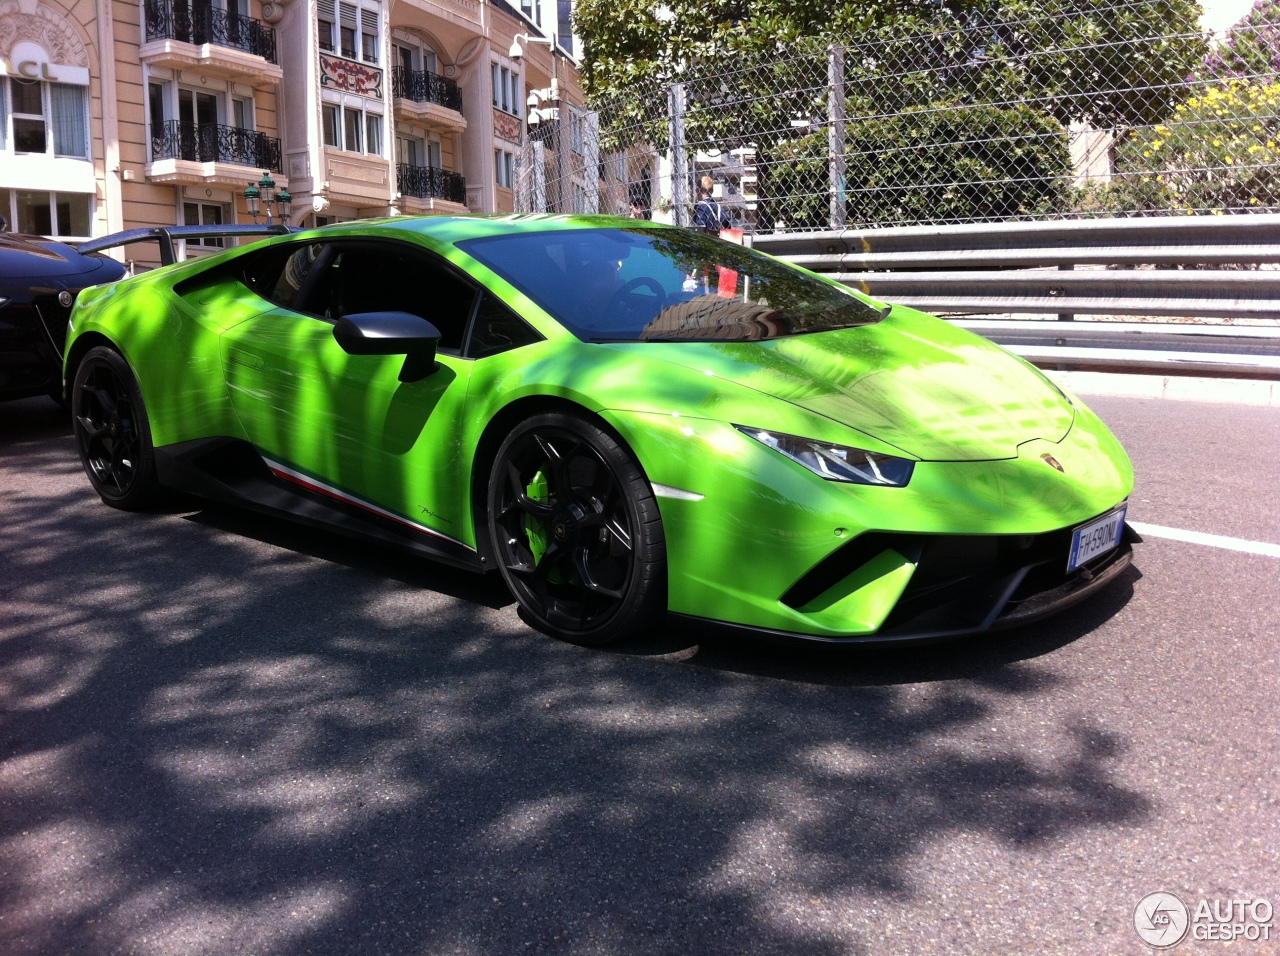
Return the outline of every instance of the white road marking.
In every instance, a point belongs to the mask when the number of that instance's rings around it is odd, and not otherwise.
[[[1165,538],[1184,542],[1222,548],[1242,552],[1280,558],[1280,545],[1226,536],[1197,532],[1138,522],[1128,522],[1140,535]]]

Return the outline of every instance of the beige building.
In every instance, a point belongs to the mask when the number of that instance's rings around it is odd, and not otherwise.
[[[573,61],[550,41],[557,25],[553,13],[543,33],[538,3],[521,9],[493,0],[0,0],[0,210],[10,229],[76,240],[142,226],[250,222],[242,192],[266,172],[293,195],[290,224],[315,224],[376,215],[512,211],[517,160],[528,144],[525,122],[531,93],[555,88],[566,107],[580,106],[582,98]],[[190,244],[189,255],[213,246]]]

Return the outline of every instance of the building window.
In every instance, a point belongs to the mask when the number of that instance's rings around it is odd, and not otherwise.
[[[224,221],[224,208],[221,204],[211,203],[183,202],[183,221],[185,225],[221,225]],[[213,237],[208,237],[187,240],[187,246],[222,248],[224,244],[224,239]]]
[[[341,148],[341,139],[339,127],[339,106],[324,103],[322,107],[323,133],[323,139],[324,145],[336,148]]]
[[[380,31],[379,26],[380,15],[378,3],[349,3],[332,0],[318,0],[317,9],[318,45],[321,50],[330,53],[338,52],[343,57],[375,64],[379,62]]]
[[[334,36],[336,20],[335,0],[318,0],[318,12],[317,16],[318,28],[318,45],[321,50],[330,53],[335,52]]]
[[[378,24],[379,16],[377,11],[366,8],[362,8],[360,12],[361,24],[361,57],[365,62],[378,63],[378,49],[379,31]]]
[[[47,153],[47,131],[43,103],[43,83],[36,81],[27,81],[11,78],[9,83],[13,129],[14,150],[18,152]]]
[[[84,159],[89,159],[88,121],[86,87],[10,77],[0,90],[0,147],[19,153],[49,154]]]
[[[91,233],[91,196],[86,194],[0,189],[0,212],[13,226],[16,232],[62,238],[88,239]]]
[[[416,167],[422,166],[424,157],[423,140],[417,137],[403,136],[396,136],[396,155],[399,163]]]
[[[318,44],[321,50],[331,53],[337,51],[343,58],[377,64],[379,60],[380,36],[380,20],[379,5],[374,2],[353,3],[331,0],[318,0],[317,9]]]
[[[441,149],[441,144],[438,140],[409,136],[396,136],[396,153],[398,162],[417,167],[425,166],[439,169],[443,168]]]
[[[495,149],[495,177],[497,186],[509,189],[513,187],[513,180],[514,158],[512,153],[504,150]]]
[[[323,143],[327,146],[351,152],[381,155],[383,138],[383,116],[379,113],[367,112],[357,108],[322,103]]]
[[[245,130],[254,130],[254,105],[251,99],[232,98],[232,113],[233,125],[237,128]]]
[[[223,110],[220,95],[199,90],[178,88],[178,109],[179,119],[183,126],[190,127],[198,126],[205,127],[218,125]]]
[[[164,84],[151,82],[148,87],[149,120],[153,137],[158,136],[166,119],[166,88]]]
[[[363,118],[362,112],[348,108],[344,108],[343,113],[344,122],[343,126],[344,138],[343,149],[354,152],[363,152],[362,122]]]
[[[521,113],[520,79],[519,74],[512,71],[507,67],[496,64],[492,64],[493,104],[494,108],[518,117]]]
[[[401,40],[394,47],[394,62],[401,67],[407,73],[423,71],[439,74],[437,54],[429,48],[419,46],[412,42]]]

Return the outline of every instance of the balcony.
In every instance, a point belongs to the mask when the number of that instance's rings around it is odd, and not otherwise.
[[[145,7],[145,41],[140,50],[140,59],[148,64],[182,70],[198,70],[203,73],[266,87],[277,84],[284,73],[277,63],[276,32],[258,20],[233,14],[208,6],[206,2],[189,3],[184,0],[148,0]]]
[[[409,121],[417,121],[442,132],[455,133],[465,130],[468,122],[462,116],[462,93],[457,83],[450,79],[428,71],[410,71],[398,66],[392,68],[393,108],[398,118]]]
[[[258,178],[264,170],[282,173],[281,141],[257,131],[212,124],[199,125],[170,120],[153,130],[151,141],[151,160],[145,173],[150,182],[221,186],[237,189]]]
[[[466,212],[466,179],[460,174],[435,167],[398,164],[396,168],[397,178],[397,190],[401,194],[400,205],[405,212],[449,211],[454,212]]]

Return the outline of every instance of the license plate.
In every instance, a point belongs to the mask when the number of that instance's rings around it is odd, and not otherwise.
[[[1127,507],[1122,507],[1114,511],[1078,528],[1074,531],[1067,571],[1072,571],[1091,560],[1113,549],[1120,543]]]

